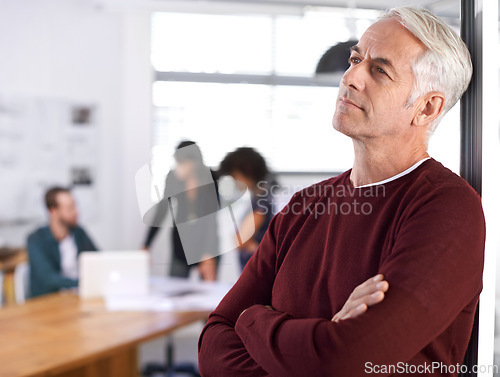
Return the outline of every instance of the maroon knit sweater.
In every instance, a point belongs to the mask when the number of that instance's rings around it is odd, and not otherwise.
[[[419,375],[454,376],[458,374],[446,366],[462,362],[471,332],[475,310],[482,284],[485,232],[485,222],[479,197],[465,181],[433,159],[429,159],[409,174],[385,184],[355,189],[349,181],[350,171],[312,186],[296,194],[282,211],[275,216],[258,250],[247,265],[238,281],[210,317],[199,339],[199,366],[202,377],[218,377],[271,376],[275,377],[322,376],[349,377],[367,375],[376,371],[378,376],[404,376],[419,370]],[[358,317],[334,323],[331,319],[342,307],[355,287],[378,273],[383,273],[390,286],[385,299]],[[263,305],[272,305],[274,312]]]

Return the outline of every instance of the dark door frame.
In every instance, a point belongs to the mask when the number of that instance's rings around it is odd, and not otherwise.
[[[471,82],[461,101],[460,132],[460,174],[481,196],[482,186],[482,69],[481,71],[483,42],[482,34],[483,12],[483,0],[461,0],[461,36],[470,50],[474,70]],[[479,302],[476,311],[471,336],[464,360],[463,365],[468,367],[466,372],[459,374],[463,377],[477,377],[477,372],[473,372],[473,366],[478,365],[478,341],[479,319]]]

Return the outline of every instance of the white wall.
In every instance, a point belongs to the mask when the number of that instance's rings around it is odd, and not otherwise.
[[[144,231],[138,212],[135,198],[134,177],[135,169],[149,160],[150,140],[150,113],[151,105],[150,92],[151,72],[149,64],[149,13],[111,12],[96,8],[91,0],[0,0],[0,93],[54,98],[98,104],[99,162],[96,182],[98,193],[98,214],[92,222],[83,224],[101,248],[111,249],[124,248],[137,248],[142,240]],[[31,224],[20,227],[0,227],[0,237],[12,245],[22,245],[26,235],[35,225]]]
[[[20,1],[0,0],[0,93],[56,98],[87,103],[97,103],[99,107],[97,124],[99,129],[99,168],[96,182],[98,193],[97,218],[82,223],[101,249],[132,249],[140,247],[144,239],[146,228],[142,222],[136,201],[134,180],[136,171],[150,160],[151,132],[151,94],[152,70],[150,64],[150,16],[148,12],[135,9],[120,8],[115,10],[97,8],[92,0],[26,0]],[[160,274],[166,274],[169,249],[169,233],[169,227],[159,233],[152,248],[155,262],[153,272]],[[27,233],[39,224],[12,227],[0,226],[0,238],[15,246],[23,246]],[[233,282],[239,270],[236,258],[229,255],[223,279]],[[295,186],[305,179],[285,178],[282,184]],[[308,183],[317,181],[316,177],[305,177]]]

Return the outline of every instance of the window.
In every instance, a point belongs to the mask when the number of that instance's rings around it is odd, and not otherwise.
[[[207,165],[216,167],[227,153],[241,146],[253,146],[264,155],[272,169],[277,172],[341,172],[351,167],[353,159],[352,143],[347,137],[333,130],[331,124],[337,92],[336,83],[318,84],[314,77],[316,65],[323,53],[336,43],[359,37],[374,19],[346,19],[345,15],[329,11],[306,12],[303,17],[262,15],[258,16],[160,13],[154,13],[152,20],[152,64],[158,75],[153,85],[154,122],[152,160],[153,177],[163,177],[173,163],[172,154],[176,145],[182,140],[194,140],[200,145]],[[444,119],[430,142],[431,154],[457,173],[459,164],[459,111],[457,105]]]
[[[168,79],[156,81],[153,86],[154,124],[152,162],[153,175],[165,173],[172,163],[172,152],[180,140],[189,139],[196,141],[202,149],[206,163],[211,166],[217,166],[226,153],[240,146],[252,146],[259,150],[267,159],[274,171],[305,171],[330,172],[346,170],[352,162],[351,143],[343,136],[333,131],[331,123],[337,91],[334,83],[320,86],[314,83],[314,74],[317,63],[325,51],[337,42],[349,39],[350,33],[344,19],[337,14],[328,12],[309,12],[304,17],[286,16],[243,16],[155,13],[152,22],[152,65],[157,72],[169,74]],[[359,27],[369,26],[369,20],[359,20]]]
[[[270,74],[272,69],[272,41],[269,37],[272,31],[272,20],[268,17],[261,17],[209,15],[163,13],[154,13],[152,21],[152,61],[154,68],[158,71],[221,73],[229,74],[236,73],[253,73]]]

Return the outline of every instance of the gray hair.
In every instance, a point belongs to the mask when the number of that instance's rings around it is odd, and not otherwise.
[[[469,50],[463,41],[453,29],[429,11],[418,7],[409,6],[390,9],[381,19],[395,19],[426,46],[427,50],[412,62],[412,68],[414,75],[414,81],[413,88],[407,101],[407,106],[411,107],[417,98],[431,91],[438,91],[444,94],[445,100],[444,111],[430,126],[429,133],[433,132],[446,112],[452,108],[460,98],[468,87],[472,74],[472,64]]]

